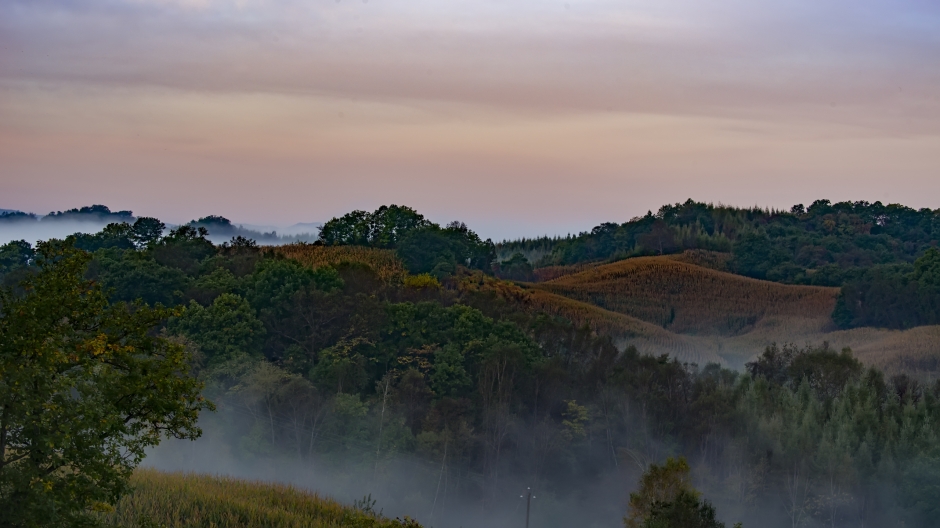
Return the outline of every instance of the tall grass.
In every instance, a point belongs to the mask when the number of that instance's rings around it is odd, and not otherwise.
[[[380,249],[358,246],[321,246],[304,243],[288,244],[271,248],[276,253],[298,261],[312,268],[347,263],[359,263],[368,265],[374,270],[382,280],[391,283],[401,282],[406,275],[406,271],[402,262],[392,250]]]
[[[372,528],[421,528],[413,521],[390,520],[348,507],[306,491],[289,486],[248,481],[231,478],[196,474],[167,473],[148,469],[137,470],[131,480],[133,491],[118,502],[114,511],[103,516],[106,525],[128,528],[146,527],[185,528],[323,528],[331,527]]]

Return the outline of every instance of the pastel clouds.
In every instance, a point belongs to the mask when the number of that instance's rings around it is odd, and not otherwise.
[[[602,221],[627,219],[661,203],[690,197],[735,203],[783,206],[817,197],[895,200],[925,206],[940,188],[935,173],[940,164],[940,8],[926,2],[791,2],[595,1],[445,2],[389,0],[296,1],[164,0],[13,2],[0,5],[0,178],[1,207],[45,210],[75,206],[90,200],[181,220],[212,212],[255,223],[319,221],[349,209],[393,202],[411,204],[444,221],[459,217],[495,237],[584,229]],[[136,191],[156,180],[162,182],[146,193]]]

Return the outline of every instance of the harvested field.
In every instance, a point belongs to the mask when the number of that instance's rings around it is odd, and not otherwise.
[[[666,258],[719,271],[728,271],[730,262],[732,255],[728,253],[704,250],[687,250],[681,253],[666,256]]]
[[[820,327],[828,323],[839,289],[788,285],[752,279],[714,270],[664,257],[641,257],[595,267],[532,286],[536,288],[637,318],[677,333],[730,336],[748,333],[765,319],[797,317],[817,320]]]

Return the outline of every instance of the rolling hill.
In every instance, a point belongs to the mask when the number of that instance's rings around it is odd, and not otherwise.
[[[837,330],[830,317],[839,289],[788,285],[752,279],[719,271],[727,261],[721,255],[707,252],[688,252],[666,257],[640,257],[613,263],[556,267],[546,274],[556,276],[544,282],[517,285],[514,297],[533,309],[565,317],[577,324],[586,324],[599,333],[611,335],[620,346],[635,345],[641,352],[655,355],[668,354],[680,360],[700,364],[714,362],[740,369],[771,343],[820,344],[828,341],[833,348],[850,347],[860,360],[891,373],[905,372],[927,378],[940,376],[940,326],[926,326],[903,331],[869,328]]]
[[[743,277],[664,257],[640,257],[594,267],[538,284],[536,288],[637,318],[680,334],[733,336],[750,332],[761,322],[773,318],[783,319],[796,318],[813,320],[821,328],[827,324],[839,290],[834,288],[786,285]]]

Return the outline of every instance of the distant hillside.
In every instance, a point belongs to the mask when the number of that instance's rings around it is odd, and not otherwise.
[[[862,201],[833,203],[828,200],[816,200],[807,207],[800,203],[787,210],[734,207],[689,201],[660,207],[659,211],[621,223],[607,222],[574,237],[528,239],[501,242],[497,247],[503,278],[541,280],[558,277],[567,267],[644,256],[682,255],[696,259],[688,262],[749,277],[787,284],[840,287],[844,302],[838,306],[834,321],[840,328],[875,327],[902,329],[940,324],[940,252],[935,249],[940,243],[940,209],[915,209],[898,204]]]
[[[838,286],[844,283],[846,271],[893,263],[910,263],[940,240],[940,209],[914,209],[898,204],[869,203],[864,201],[832,203],[828,200],[817,200],[808,207],[798,203],[788,211],[715,205],[689,200],[683,203],[662,206],[658,211],[622,223],[606,222],[574,237],[529,239],[502,242],[497,246],[501,260],[517,252],[527,256],[535,267],[566,265],[636,256],[679,253],[688,249],[702,249],[734,254],[729,268],[740,274],[782,282]]]
[[[117,504],[114,512],[103,516],[106,525],[121,527],[149,526],[171,528],[237,528],[260,527],[285,528],[332,528],[336,527],[365,528],[421,528],[417,523],[391,520],[360,511],[310,492],[289,486],[207,475],[168,473],[151,470],[138,470],[130,480],[134,490]]]
[[[747,332],[766,317],[797,317],[825,321],[832,312],[838,292],[835,288],[785,285],[752,279],[714,270],[664,257],[640,257],[590,268],[584,271],[538,284],[537,288],[637,318],[677,333],[729,336]]]
[[[688,253],[664,257],[640,257],[609,264],[591,264],[551,268],[559,277],[542,283],[513,285],[503,282],[493,286],[506,298],[531,309],[560,316],[612,337],[621,346],[634,345],[642,352],[655,355],[668,354],[681,360],[701,365],[712,362],[740,368],[772,343],[817,344],[828,341],[836,350],[849,346],[860,360],[891,373],[904,372],[926,378],[940,376],[940,326],[925,326],[903,331],[871,328],[837,330],[830,316],[839,289],[786,285],[752,279],[697,266],[686,261],[716,263],[715,255]]]

